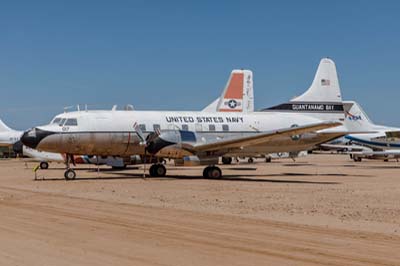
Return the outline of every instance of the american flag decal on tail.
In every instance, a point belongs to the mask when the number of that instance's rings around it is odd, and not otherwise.
[[[328,79],[321,79],[321,86],[329,86],[330,84],[330,80]]]

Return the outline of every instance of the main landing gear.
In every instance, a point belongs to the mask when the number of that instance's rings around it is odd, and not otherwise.
[[[66,167],[66,171],[64,172],[64,176],[65,180],[74,180],[76,177],[76,173],[71,167],[70,169],[70,164],[71,162],[74,166],[75,165],[75,161],[74,160],[73,155],[69,154],[67,154],[65,159]]]
[[[220,168],[216,166],[209,166],[205,168],[203,172],[203,177],[206,178],[218,179],[222,177],[222,172]]]
[[[76,177],[76,172],[72,169],[70,168],[66,170],[64,174],[65,180],[74,180]]]
[[[155,177],[163,177],[165,176],[167,171],[165,166],[163,164],[157,163],[159,164],[153,164],[150,168],[149,170],[150,176]]]

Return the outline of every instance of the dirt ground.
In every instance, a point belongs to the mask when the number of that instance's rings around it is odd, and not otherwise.
[[[39,181],[34,181],[32,169],[36,163],[26,163],[18,159],[0,161],[0,265],[223,265],[400,265],[400,163],[376,161],[353,162],[345,155],[324,155],[301,157],[295,162],[284,160],[263,163],[222,166],[224,178],[217,180],[203,179],[201,167],[180,168],[169,166],[167,178],[142,178],[142,168],[115,172],[103,166],[98,173],[95,166],[83,166],[78,172],[78,180],[64,182],[62,165],[53,164],[49,170],[38,170]]]

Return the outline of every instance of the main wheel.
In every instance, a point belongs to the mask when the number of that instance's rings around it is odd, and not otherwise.
[[[249,162],[250,164],[254,162],[253,158],[249,158],[248,160],[248,164]]]
[[[361,162],[362,160],[362,158],[361,157],[353,156],[353,160],[356,162]]]
[[[159,177],[163,177],[165,176],[167,171],[165,166],[162,164],[157,164],[155,170],[157,176]]]
[[[203,171],[203,177],[206,178],[218,179],[222,177],[222,172],[219,167],[213,166],[207,166]]]
[[[155,177],[164,177],[166,175],[166,171],[167,171],[164,165],[162,164],[155,164],[151,166],[149,170],[150,176]]]
[[[209,171],[211,167],[209,166],[205,168],[204,167],[203,174],[204,179],[205,178],[209,178]]]
[[[232,158],[230,157],[222,157],[222,163],[228,165],[232,163]]]
[[[40,169],[48,169],[49,165],[48,162],[40,162]]]
[[[74,170],[72,169],[67,169],[64,174],[65,179],[68,180],[74,180],[76,178],[76,174]]]
[[[268,156],[265,160],[265,162],[270,163],[272,160],[272,158]]]
[[[157,166],[153,165],[152,165],[149,170],[149,173],[151,177],[156,177],[155,167]]]

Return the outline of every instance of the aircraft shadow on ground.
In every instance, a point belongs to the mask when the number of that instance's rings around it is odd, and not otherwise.
[[[218,179],[205,178],[201,176],[172,175],[164,177],[152,177],[146,176],[145,179],[150,180],[169,181],[167,180],[201,180],[226,181],[255,182],[264,183],[277,183],[300,184],[333,185],[337,184],[341,184],[340,182],[322,181],[293,180],[287,179],[281,179],[281,177],[294,176],[320,176],[316,174],[292,173],[281,173],[283,174],[259,175],[255,174],[237,175],[224,175],[222,178]],[[115,180],[138,179],[144,179],[142,174],[136,173],[132,173],[114,172],[105,174],[112,174],[113,176],[82,177],[80,179],[79,177],[74,181],[108,180]],[[50,177],[50,178],[39,179],[36,181],[64,181],[64,178],[57,178]],[[324,174],[321,176],[346,176],[348,175],[342,174]],[[279,177],[279,179],[265,178],[256,178],[259,177],[267,177]]]

